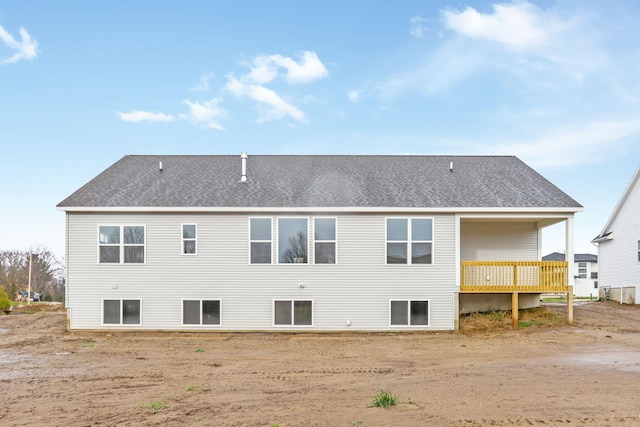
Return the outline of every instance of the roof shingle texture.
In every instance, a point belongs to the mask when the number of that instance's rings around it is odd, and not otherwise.
[[[296,207],[331,207],[454,208],[469,207],[494,208],[580,208],[578,203],[516,157],[510,156],[428,156],[294,155],[250,155],[247,160],[247,182],[241,182],[241,156],[221,155],[132,155],[125,156],[60,203],[57,207],[213,207],[217,208]],[[453,171],[448,169],[453,161]],[[164,169],[159,170],[159,161]]]

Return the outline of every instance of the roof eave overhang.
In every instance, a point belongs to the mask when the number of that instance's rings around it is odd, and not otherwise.
[[[444,207],[440,208],[428,207],[361,207],[357,206],[351,207],[156,207],[152,206],[138,207],[98,207],[76,206],[57,207],[58,210],[68,212],[105,213],[116,212],[125,213],[129,212],[162,213],[182,212],[205,213],[232,213],[249,212],[253,213],[268,212],[340,212],[350,213],[359,212],[365,213],[392,212],[405,213],[409,212],[424,213],[475,213],[480,214],[484,213],[521,214],[529,213],[570,214],[583,211],[583,207],[556,207],[534,208],[530,207],[514,208],[488,207]]]

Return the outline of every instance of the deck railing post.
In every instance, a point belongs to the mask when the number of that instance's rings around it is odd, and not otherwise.
[[[573,286],[568,286],[567,299],[567,322],[569,325],[573,325]]]

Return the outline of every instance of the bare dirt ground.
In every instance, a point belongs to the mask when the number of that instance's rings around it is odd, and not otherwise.
[[[171,425],[216,426],[404,426],[569,425],[624,426],[640,425],[640,307],[608,302],[579,303],[575,308],[575,325],[475,333],[309,334],[149,333],[65,332],[65,312],[0,315],[0,426],[160,426]],[[372,406],[372,400],[381,388],[399,396],[399,404],[385,409]],[[564,313],[564,306],[553,309]],[[155,411],[147,408],[155,402]]]

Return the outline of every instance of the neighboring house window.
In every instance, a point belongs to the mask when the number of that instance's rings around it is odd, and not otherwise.
[[[309,300],[276,300],[274,303],[274,325],[279,326],[313,326],[313,302]]]
[[[308,261],[308,224],[307,218],[278,218],[278,262],[281,264],[306,264]]]
[[[640,241],[638,241],[638,261],[640,261]]]
[[[103,299],[103,324],[108,325],[141,325],[141,299]]]
[[[271,218],[250,218],[250,264],[259,264],[263,263],[270,264],[272,261],[271,257],[272,231],[271,232],[272,223]]]
[[[585,262],[579,262],[578,265],[578,278],[582,279],[586,279],[587,277],[587,263]]]
[[[182,309],[183,315],[182,317],[184,325],[221,325],[221,300],[183,300],[183,305]]]
[[[594,281],[594,289],[598,289],[598,281]]]
[[[425,300],[392,300],[390,303],[390,326],[429,326],[429,301]]]
[[[317,264],[336,264],[336,218],[314,218],[314,262]]]
[[[196,224],[182,224],[182,254],[190,254],[194,255],[197,254],[197,228]]]
[[[387,218],[386,241],[386,260],[387,264],[432,264],[433,226],[432,219],[424,218]]]
[[[141,225],[137,226],[128,225],[122,226],[99,226],[99,263],[145,263],[145,226]]]

